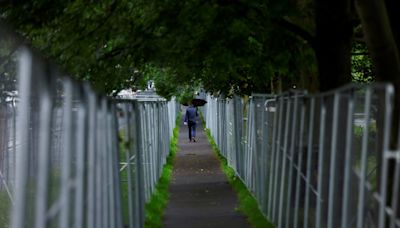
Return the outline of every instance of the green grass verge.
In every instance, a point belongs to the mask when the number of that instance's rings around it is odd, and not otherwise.
[[[167,204],[169,197],[169,193],[168,188],[170,183],[173,167],[173,163],[175,156],[177,152],[177,147],[179,132],[179,124],[177,124],[173,132],[173,136],[170,143],[170,154],[167,158],[167,161],[163,168],[162,174],[156,186],[156,189],[151,197],[149,201],[145,206],[145,227],[148,228],[162,227],[162,219],[164,214],[164,210]],[[177,123],[179,123],[180,118],[177,118]]]
[[[274,228],[274,225],[269,222],[263,215],[259,208],[256,200],[253,196],[248,190],[244,183],[236,176],[235,172],[232,168],[228,166],[227,161],[221,154],[218,147],[215,142],[211,134],[209,129],[206,129],[206,134],[214,152],[215,152],[221,163],[221,167],[223,171],[227,177],[229,182],[238,195],[239,203],[238,207],[236,209],[240,212],[247,216],[247,218],[252,227],[259,228]]]
[[[12,206],[10,199],[6,191],[0,191],[0,228],[7,228],[9,227],[11,210]]]

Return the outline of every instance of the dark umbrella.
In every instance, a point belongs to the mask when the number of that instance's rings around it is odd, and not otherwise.
[[[194,106],[198,107],[196,106],[204,106],[207,102],[206,100],[198,98],[194,98],[194,100],[193,98],[191,102]]]

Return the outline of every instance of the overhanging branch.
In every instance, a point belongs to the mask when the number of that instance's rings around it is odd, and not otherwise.
[[[312,35],[307,31],[299,26],[288,21],[282,18],[278,18],[280,19],[272,19],[272,22],[285,29],[293,33],[301,38],[305,41],[314,49],[315,49],[315,37]]]

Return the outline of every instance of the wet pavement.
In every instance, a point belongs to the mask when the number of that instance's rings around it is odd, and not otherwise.
[[[195,228],[250,227],[245,216],[235,210],[238,203],[236,194],[230,186],[226,177],[220,168],[220,164],[209,143],[205,134],[202,123],[197,123],[197,142],[189,142],[188,135],[188,127],[181,122],[178,146],[178,152],[175,159],[173,172],[170,187],[170,198],[164,216],[163,223],[163,227],[169,228],[181,228],[186,227]]]

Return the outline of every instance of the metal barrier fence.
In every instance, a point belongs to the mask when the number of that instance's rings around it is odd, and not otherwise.
[[[16,81],[17,61],[18,56],[16,51],[21,41],[13,36],[0,25],[0,109],[0,227],[9,227],[10,211],[15,199],[14,195],[15,175],[16,152],[19,146],[16,135],[16,124],[17,126],[16,115],[17,109],[16,105],[18,101],[16,97],[17,85]]]
[[[389,139],[391,128],[394,90],[390,85],[371,84],[367,86],[350,85],[330,92],[312,96],[300,91],[291,91],[275,97],[256,94],[248,100],[237,97],[230,99],[222,99],[209,96],[206,117],[207,126],[228,163],[236,172],[256,198],[264,215],[278,227],[360,227],[400,227],[399,202],[400,150],[393,151],[389,150]]]
[[[87,84],[79,83],[61,74],[56,67],[41,58],[26,47],[17,43],[14,35],[7,36],[0,26],[0,98],[0,227],[10,227],[14,228],[31,227],[41,228],[50,227],[90,227],[94,228],[105,227],[144,227],[144,205],[153,191],[169,152],[169,145],[179,106],[174,100],[167,102],[161,99],[114,100],[98,94]]]
[[[146,98],[135,100],[117,100],[117,106],[119,110],[120,125],[119,129],[122,134],[122,142],[123,148],[120,153],[121,160],[120,165],[120,171],[122,176],[121,185],[123,194],[123,198],[127,204],[123,209],[125,224],[132,224],[128,227],[141,227],[144,223],[144,203],[148,201],[151,195],[154,191],[169,152],[170,140],[172,138],[173,130],[179,110],[179,104],[173,100],[168,102],[162,99]]]

